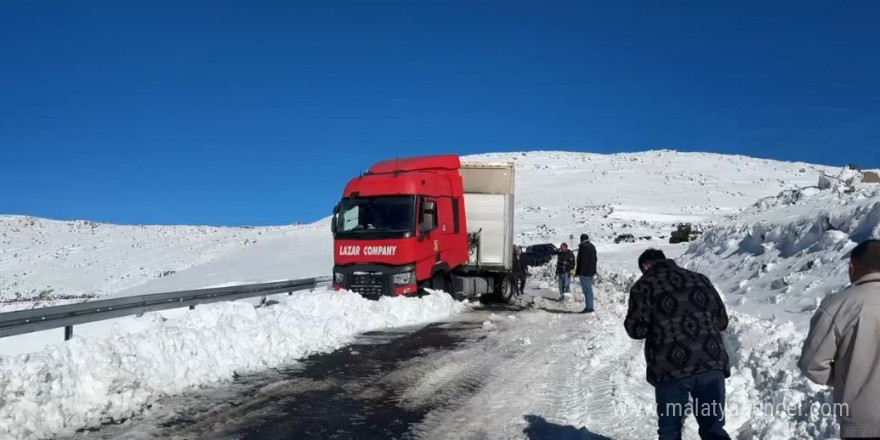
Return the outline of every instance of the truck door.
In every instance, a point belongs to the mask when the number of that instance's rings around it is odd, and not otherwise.
[[[455,215],[458,210],[457,199],[450,197],[439,197],[430,199],[436,203],[436,229],[431,236],[432,244],[435,253],[436,262],[443,262],[448,264],[453,267],[459,264],[458,259],[449,252],[454,252],[455,242],[455,238],[460,232],[460,227],[456,222],[461,220]]]

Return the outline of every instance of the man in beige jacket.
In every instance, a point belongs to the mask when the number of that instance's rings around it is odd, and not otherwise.
[[[805,342],[799,364],[800,368],[811,381],[833,387],[836,414],[841,426],[841,436],[845,439],[854,438],[880,438],[880,240],[868,240],[858,245],[853,251],[850,258],[849,274],[852,286],[841,292],[826,297],[812,318],[810,332]]]

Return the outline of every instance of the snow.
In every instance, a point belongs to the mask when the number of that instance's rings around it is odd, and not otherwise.
[[[233,302],[208,305],[172,318],[154,312],[140,319],[152,322],[144,331],[124,331],[111,338],[77,337],[67,343],[51,346],[36,353],[0,358],[0,385],[4,398],[0,411],[0,438],[43,438],[72,433],[76,430],[127,418],[164,395],[180,392],[190,387],[231,379],[236,374],[279,366],[311,354],[331,351],[347,344],[358,333],[382,328],[422,324],[445,318],[464,310],[465,306],[444,293],[436,292],[423,298],[385,298],[373,302],[350,292],[319,292],[276,296],[278,304],[257,308],[247,303]]]
[[[815,188],[818,177],[801,188],[788,189],[722,216],[711,218],[712,228],[685,249],[671,244],[663,249],[686,266],[707,274],[722,292],[731,314],[731,324],[725,336],[732,363],[732,377],[727,380],[728,429],[734,438],[819,439],[837,436],[838,428],[829,410],[833,400],[830,389],[810,383],[795,367],[811,316],[822,298],[847,286],[848,253],[859,241],[880,237],[880,186],[864,184]],[[630,340],[622,329],[628,288],[636,278],[634,261],[640,251],[655,243],[611,244],[597,243],[601,265],[596,281],[597,314],[591,316],[548,314],[547,309],[575,310],[581,297],[577,283],[573,283],[573,295],[558,303],[552,264],[533,269],[532,288],[524,302],[533,306],[535,315],[521,316],[514,327],[493,321],[492,332],[510,340],[508,351],[520,346],[529,351],[519,356],[496,356],[512,360],[496,368],[501,371],[529,371],[527,378],[506,375],[490,376],[479,394],[449,414],[430,414],[418,432],[427,439],[453,429],[456,421],[469,420],[458,432],[464,437],[491,433],[490,438],[521,438],[520,433],[538,429],[547,436],[560,431],[588,439],[595,434],[616,438],[653,438],[655,414],[650,411],[653,391],[644,381],[645,366],[640,342]],[[698,438],[692,417],[685,432],[685,438]],[[522,344],[522,340],[541,340],[541,344]],[[540,360],[522,365],[523,358]],[[512,396],[534,396],[523,400]],[[559,230],[572,230],[572,224]]]
[[[200,226],[132,226],[105,224],[86,221],[60,221],[18,216],[0,216],[0,301],[12,306],[18,303],[44,305],[58,304],[58,299],[83,299],[118,294],[123,295],[298,278],[328,274],[332,263],[329,228],[326,223],[303,226],[224,228]]]
[[[727,383],[729,407],[753,410],[729,415],[728,426],[734,438],[811,439],[834,437],[838,430],[832,417],[802,413],[832,400],[829,390],[808,383],[794,366],[812,314],[823,297],[847,286],[847,254],[858,241],[880,236],[880,186],[862,183],[857,172],[816,165],[702,153],[662,151],[608,155],[557,152],[493,153],[463,159],[516,163],[517,243],[570,242],[585,231],[597,246],[601,269],[596,279],[596,315],[568,314],[580,308],[580,286],[572,282],[573,295],[558,303],[552,264],[532,270],[523,313],[479,316],[475,330],[486,334],[492,345],[477,345],[431,363],[422,380],[405,397],[416,409],[424,400],[456,395],[455,388],[442,388],[450,376],[464,386],[480,381],[478,395],[429,415],[414,433],[430,438],[454,431],[463,437],[522,438],[524,430],[570,425],[580,438],[596,434],[617,438],[652,438],[655,430],[652,414],[619,415],[616,411],[652,402],[653,391],[645,381],[641,342],[629,340],[622,328],[628,288],[637,278],[636,256],[648,247],[659,248],[688,268],[703,272],[719,287],[732,316],[726,336],[734,373]],[[0,385],[6,400],[0,408],[0,438],[41,438],[128,417],[163,395],[230,378],[235,372],[260,370],[345,345],[356,333],[381,327],[411,325],[447,318],[468,307],[441,293],[424,298],[365,301],[353,294],[320,292],[274,297],[281,303],[257,309],[248,300],[77,326],[74,340],[61,344],[59,331],[4,338],[0,350]],[[327,220],[304,226],[221,228],[194,226],[127,226],[0,215],[0,299],[3,311],[101,297],[328,275],[332,260]],[[707,231],[694,243],[670,245],[667,238],[678,222],[698,223]],[[801,409],[801,414],[755,411],[755,406],[768,403]],[[633,234],[638,242],[614,244],[619,234]],[[692,418],[684,438],[698,438]]]
[[[816,191],[811,189],[787,191],[770,198],[761,200],[738,216],[707,232],[691,245],[683,257],[688,267],[706,274],[715,281],[727,295],[728,303],[740,311],[758,317],[784,322],[790,320],[802,329],[807,325],[810,317],[824,296],[848,286],[848,253],[860,242],[873,237],[880,237],[880,185],[863,185],[851,194],[832,190]]]
[[[677,222],[710,223],[725,215],[736,214],[760,198],[775,195],[784,190],[816,185],[819,174],[835,172],[829,167],[803,163],[783,162],[739,156],[704,153],[687,153],[663,150],[636,153],[602,154],[544,151],[513,153],[495,153],[466,157],[470,161],[513,162],[516,166],[516,225],[518,241],[524,244],[543,242],[566,242],[586,231],[595,242],[611,242],[619,234],[629,233],[637,237],[652,236],[650,243],[665,242]]]
[[[110,295],[126,295],[328,275],[332,264],[330,227],[326,219],[311,225],[264,227],[237,227],[116,225],[84,221],[59,221],[19,216],[0,216],[0,300],[3,310],[60,303]],[[835,170],[823,166],[705,153],[684,153],[664,150],[610,155],[562,152],[499,153],[464,157],[464,161],[513,162],[516,166],[516,215],[517,241],[522,244],[570,241],[570,236],[588,232],[597,243],[612,243],[617,234],[630,233],[637,237],[652,236],[643,243],[662,244],[678,222],[711,222],[723,215],[734,214],[762,197],[773,196],[783,190],[815,185],[820,174],[836,174]]]
[[[594,438],[647,439],[656,437],[656,411],[653,388],[645,381],[646,366],[641,341],[630,340],[622,325],[627,309],[627,291],[638,276],[623,270],[602,266],[595,287],[597,312],[589,315],[574,313],[578,305],[543,299],[540,284],[547,281],[542,273],[530,283],[532,309],[519,314],[516,321],[485,319],[481,328],[488,341],[423,362],[426,366],[402,401],[413,408],[429,406],[434,399],[454,399],[428,414],[412,431],[420,438]],[[796,439],[822,439],[836,436],[837,430],[833,417],[822,415],[823,405],[831,404],[831,392],[802,378],[795,365],[805,335],[791,323],[776,323],[731,310],[730,328],[724,334],[731,355],[732,375],[727,381],[727,428],[733,438]],[[692,416],[686,422],[684,439],[698,440],[696,423]],[[457,389],[475,381],[481,383],[474,396]],[[463,394],[460,401],[448,396]]]
[[[682,258],[687,267],[704,273],[717,284],[733,314],[727,342],[737,371],[728,383],[728,403],[743,406],[756,402],[771,403],[797,409],[794,416],[786,412],[760,412],[744,419],[738,435],[748,437],[789,439],[827,438],[838,434],[833,417],[823,416],[823,405],[832,402],[830,390],[810,383],[801,375],[796,366],[812,315],[823,298],[848,286],[848,254],[857,243],[870,238],[880,238],[880,185],[856,185],[852,192],[840,191],[833,187],[823,190],[806,189],[789,191],[759,201],[740,215],[707,232],[691,245]]]

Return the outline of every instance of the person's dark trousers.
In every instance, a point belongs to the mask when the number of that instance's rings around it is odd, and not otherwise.
[[[517,276],[517,285],[518,293],[521,295],[525,294],[524,293],[524,289],[526,282],[526,276],[521,274]]]
[[[719,371],[710,371],[682,379],[670,379],[660,380],[655,386],[655,394],[658,407],[658,439],[663,440],[680,440],[685,414],[693,414],[698,422],[700,438],[704,440],[730,440],[729,436],[724,429],[725,419],[724,413],[725,395],[725,378],[723,373]],[[693,405],[691,411],[686,411],[689,401]]]

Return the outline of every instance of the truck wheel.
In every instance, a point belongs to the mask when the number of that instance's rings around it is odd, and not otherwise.
[[[500,276],[496,281],[495,292],[495,297],[496,301],[506,304],[510,303],[514,295],[514,284],[511,276]]]
[[[432,278],[431,284],[433,289],[443,291],[451,294],[451,283],[449,282],[449,278],[446,274],[441,272],[437,272]]]
[[[419,289],[419,296],[421,297],[429,294],[430,293],[425,289],[428,288],[435,290],[440,290],[445,292],[449,292],[449,288],[447,282],[447,278],[445,274],[441,272],[436,272],[429,281],[422,283]]]
[[[427,280],[418,284],[417,296],[420,298],[428,295],[431,293],[426,289],[433,289],[433,279]]]

